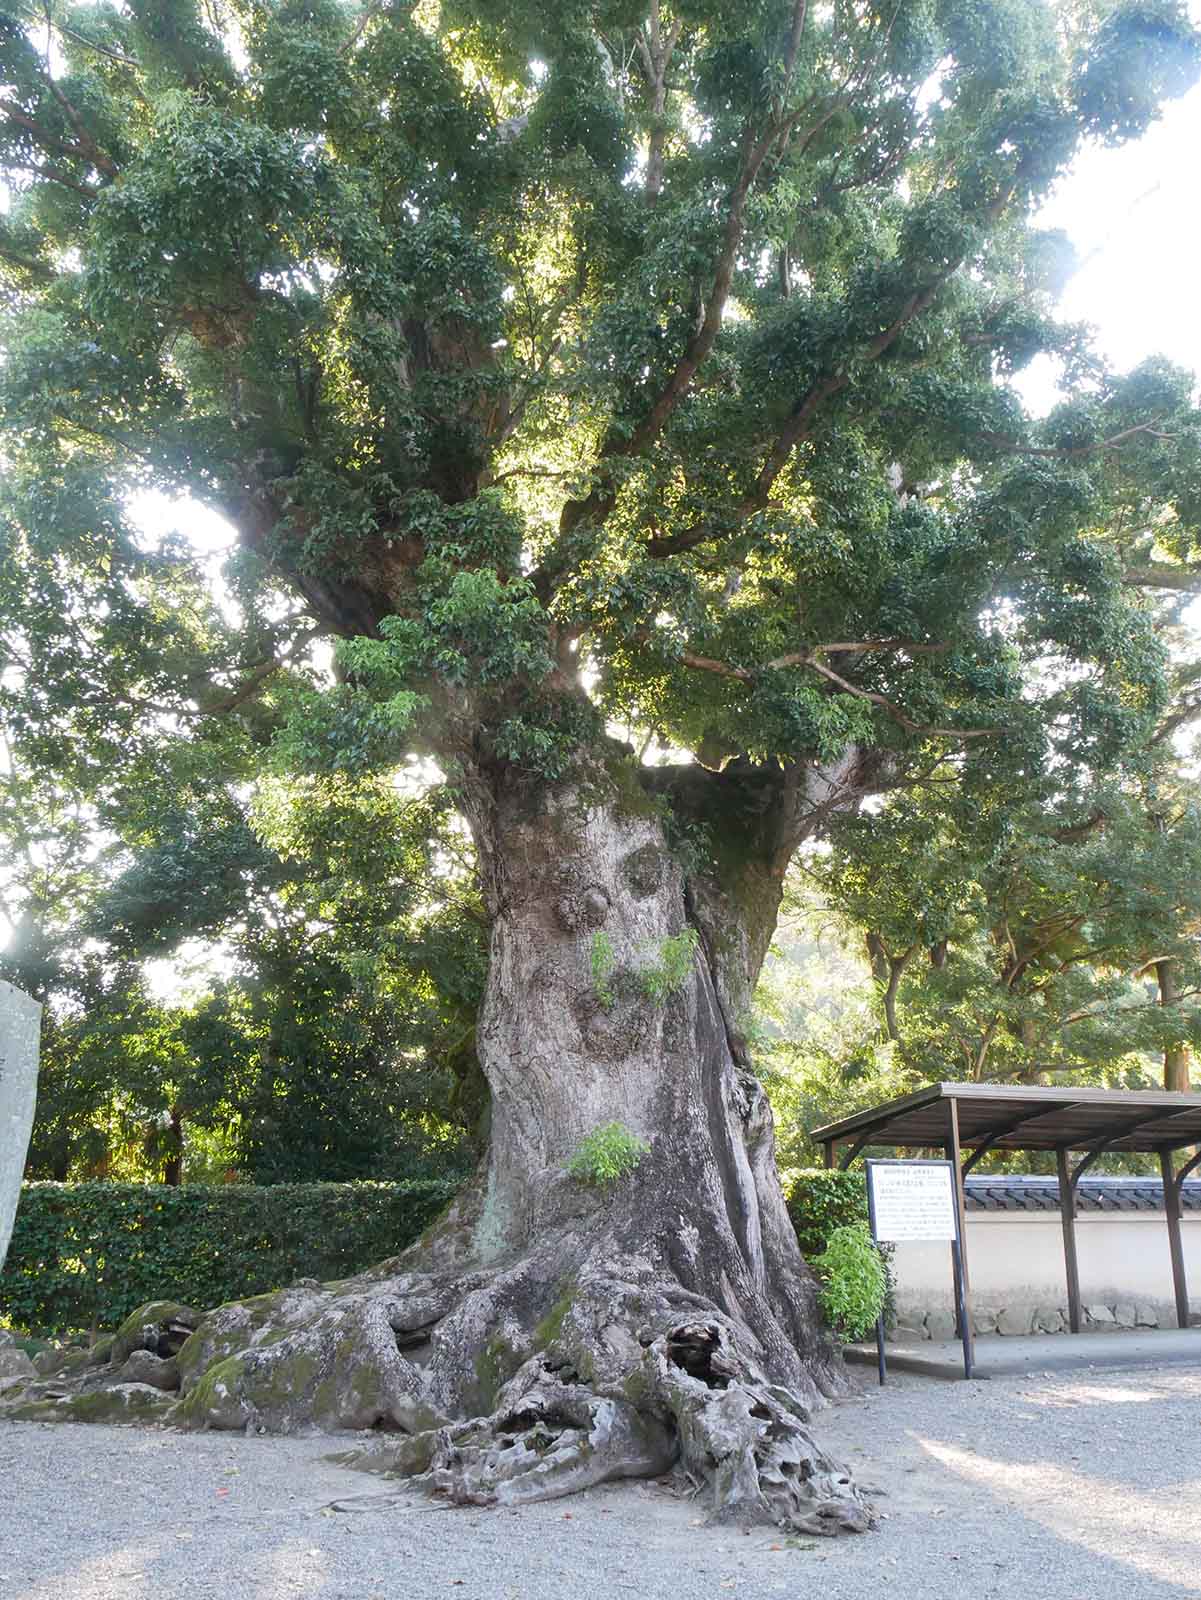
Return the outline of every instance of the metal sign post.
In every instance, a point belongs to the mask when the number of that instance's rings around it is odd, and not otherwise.
[[[962,1264],[963,1252],[955,1190],[955,1164],[946,1160],[870,1159],[866,1161],[869,1220],[872,1237],[878,1243],[913,1241],[948,1241],[952,1247],[955,1304],[963,1342],[965,1378],[972,1378],[974,1366]],[[883,1316],[879,1317],[876,1328],[879,1380],[882,1385],[887,1376]]]

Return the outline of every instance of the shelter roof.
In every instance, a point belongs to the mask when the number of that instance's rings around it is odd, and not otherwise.
[[[1113,1151],[1152,1152],[1201,1143],[1201,1095],[1158,1090],[1142,1091],[968,1083],[933,1083],[913,1093],[816,1129],[812,1136],[817,1143],[906,1148],[941,1148],[948,1136],[950,1102],[956,1103],[961,1147],[986,1143],[993,1150],[1090,1150],[1099,1145]]]

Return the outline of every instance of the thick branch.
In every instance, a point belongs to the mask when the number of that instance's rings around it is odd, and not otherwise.
[[[807,0],[795,0],[789,39],[785,55],[785,77],[790,80],[794,70],[807,19]]]
[[[917,643],[902,637],[892,637],[879,639],[853,642],[831,642],[812,647],[810,651],[786,654],[768,661],[761,670],[775,670],[796,664],[807,664],[810,656],[818,654],[861,654],[895,650],[901,650],[910,655],[923,654],[943,654],[950,649],[949,643]]]
[[[1162,743],[1183,726],[1201,716],[1201,699],[1187,700],[1158,727],[1147,743],[1152,747]]]
[[[722,242],[711,289],[700,324],[687,342],[685,350],[640,424],[625,438],[612,434],[601,451],[604,457],[637,455],[655,441],[717,339],[733,275],[738,246],[743,236],[747,196],[776,135],[774,124],[770,135],[754,141],[749,127],[744,135],[741,170],[730,197]],[[597,487],[584,501],[567,501],[560,519],[560,532],[567,533],[588,518],[602,519],[611,510],[616,498],[613,488]]]
[[[99,190],[77,180],[59,168],[48,164],[39,165],[30,162],[15,165],[14,169],[57,183],[77,193],[85,199],[93,200],[98,198]]]
[[[117,176],[118,167],[101,149],[85,125],[81,115],[56,82],[47,66],[45,76],[48,88],[76,132],[76,152],[98,171],[111,178]]]
[[[1052,836],[1057,842],[1068,843],[1080,841],[1105,825],[1108,820],[1106,813],[1098,810],[1079,823],[1065,826],[1055,830]]]
[[[889,973],[883,996],[883,1002],[888,1038],[896,1043],[900,1038],[897,1010],[897,1001],[901,979],[906,969],[920,948],[920,944],[915,940],[900,957],[888,957]]]
[[[912,720],[894,703],[881,694],[867,690],[855,685],[817,660],[810,659],[803,664],[830,681],[847,693],[875,704],[907,731],[920,735],[964,739],[995,736],[999,729],[956,729],[924,726]]]
[[[60,98],[80,136],[76,141],[66,140],[44,128],[38,121],[9,100],[0,101],[0,113],[5,121],[29,134],[32,141],[45,153],[80,160],[109,177],[115,176],[118,170],[114,163],[100,150],[54,83],[50,80],[50,87],[56,98]],[[75,180],[69,180],[72,187],[80,186]]]
[[[648,204],[656,204],[662,189],[665,139],[666,75],[682,26],[682,21],[677,17],[664,40],[660,23],[658,0],[654,0],[648,24],[649,38],[640,29],[635,36],[636,46],[651,94],[651,115],[647,165],[644,192]]]
[[[274,655],[256,663],[239,685],[218,699],[200,703],[198,714],[205,716],[225,714],[254,699],[268,679],[291,664],[299,652],[308,644],[322,636],[322,629],[308,629],[296,637],[289,649],[278,656]]]
[[[744,229],[747,199],[766,159],[779,139],[788,137],[806,112],[808,106],[785,116],[774,116],[766,129],[757,139],[749,123],[743,131],[738,174],[727,203],[726,219],[711,286],[700,323],[687,342],[683,353],[642,420],[627,436],[611,433],[602,448],[601,457],[632,456],[641,453],[659,436],[696,373],[709,354],[720,331]],[[586,519],[604,519],[616,501],[612,487],[597,488],[583,501],[567,501],[560,518],[560,533],[568,533]],[[786,82],[790,84],[804,21],[804,5],[798,5],[784,60]],[[801,148],[803,152],[846,100],[841,91],[807,132]]]
[[[1122,575],[1122,581],[1130,586],[1160,588],[1192,593],[1201,591],[1201,569],[1187,566],[1177,566],[1166,563],[1150,563],[1127,568]]]

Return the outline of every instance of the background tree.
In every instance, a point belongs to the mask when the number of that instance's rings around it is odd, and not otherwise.
[[[282,719],[266,683],[286,670],[271,657],[242,669],[238,620],[217,610],[199,564],[183,546],[148,552],[129,539],[111,547],[107,566],[59,563],[10,525],[3,644],[8,669],[0,689],[6,712],[0,807],[8,850],[0,872],[0,899],[11,930],[2,970],[46,1003],[39,1099],[28,1170],[35,1177],[217,1178],[228,1169],[259,1180],[382,1177],[462,1164],[482,1113],[473,1019],[482,985],[482,913],[444,795],[401,793],[389,782],[337,779],[290,786],[269,773],[268,740]],[[203,947],[210,956],[210,983],[172,1000],[155,999],[151,965]],[[156,701],[146,665],[168,662],[202,693],[205,707]]]
[[[4,969],[47,1001],[39,1100],[28,1166],[30,1176],[218,1180],[228,1172],[260,1182],[400,1177],[464,1168],[482,1111],[474,1051],[474,1015],[483,981],[483,928],[473,884],[445,858],[444,806],[436,795],[409,800],[378,785],[336,783],[299,796],[274,786],[258,823],[278,844],[266,847],[236,809],[219,819],[211,803],[199,816],[178,802],[162,821],[163,841],[133,850],[113,839],[100,851],[90,829],[92,890],[85,898],[60,900],[38,925],[36,970],[29,943],[12,945]],[[199,946],[218,959],[200,987],[167,1001],[150,998],[147,963]],[[386,821],[387,848],[359,849]],[[8,883],[10,900],[24,905],[20,878]]]
[[[492,942],[477,1050],[492,1095],[488,1162],[438,1231],[392,1273],[280,1301],[268,1345],[233,1311],[208,1318],[189,1368],[188,1415],[220,1425],[389,1422],[418,1434],[399,1454],[462,1497],[538,1493],[683,1460],[723,1509],[821,1528],[863,1522],[858,1499],[805,1433],[803,1403],[840,1381],[778,1189],[768,1106],[748,1064],[746,1021],[792,852],[866,792],[956,751],[961,782],[983,788],[1064,764],[1109,773],[1149,734],[1164,702],[1163,649],[1108,540],[1130,506],[1192,539],[1197,432],[1188,377],[1160,363],[1116,379],[1049,312],[1061,252],[1025,220],[1083,138],[1132,138],[1195,76],[1199,47],[1180,6],[1159,0],[1080,14],[1023,0],[873,4],[495,5],[486,0],[363,10],[325,0],[198,9],[186,0],[134,0],[126,11],[76,6],[8,26],[0,156],[20,194],[0,241],[14,296],[0,395],[13,460],[13,537],[113,583],[121,493],[139,483],[194,495],[232,521],[245,550],[233,574],[254,652],[237,656],[239,696],[276,677],[277,656],[311,623],[338,642],[336,686],[297,685],[276,758],[297,773],[359,775],[415,754],[437,761],[473,834]],[[616,1122],[649,1150],[614,1190],[569,1176],[572,1152]],[[1061,356],[1072,397],[1043,424],[1030,421],[1004,379],[1039,350]],[[144,664],[176,716],[214,709],[168,656]],[[646,766],[605,731],[608,718],[693,759]],[[35,663],[70,630],[47,616]]]
[[[1059,825],[1050,812],[1001,803],[994,814],[948,812],[943,795],[891,801],[880,816],[858,818],[837,828],[832,853],[813,862],[810,878],[864,942],[878,995],[882,1030],[922,1079],[950,1073],[972,1079],[1049,1082],[1068,1069],[1145,1072],[1147,1058],[1191,1041],[1198,1027],[1198,811],[1190,796],[1149,818],[1147,793],[1094,795],[1095,814],[1087,823]],[[1160,963],[1171,965],[1172,994],[1167,1004],[1155,992]]]

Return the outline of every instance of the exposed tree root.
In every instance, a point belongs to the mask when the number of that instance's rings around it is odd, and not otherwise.
[[[276,1431],[367,1431],[374,1436],[336,1458],[357,1469],[410,1479],[455,1504],[510,1504],[569,1495],[608,1480],[674,1474],[720,1520],[774,1524],[818,1534],[867,1529],[872,1514],[847,1472],[820,1452],[808,1430],[809,1413],[794,1389],[767,1377],[755,1335],[703,1297],[633,1258],[615,1273],[613,1255],[595,1247],[565,1275],[564,1241],[514,1265],[470,1272],[378,1274],[328,1286],[305,1280],[280,1293],[222,1307],[205,1317],[180,1347],[188,1308],[145,1308],[128,1319],[113,1347],[118,1363],[42,1380],[17,1396],[9,1390],[1,1410],[26,1416],[129,1418],[130,1369],[158,1361],[178,1371],[179,1398],[148,1391],[146,1417],[188,1427]]]
[[[655,1476],[668,1470],[675,1460],[675,1442],[667,1423],[614,1396],[599,1395],[578,1383],[563,1383],[536,1359],[520,1377],[531,1386],[509,1385],[517,1392],[493,1415],[438,1431],[424,1482],[457,1504],[508,1504],[561,1497],[616,1478]]]
[[[752,1524],[770,1523],[813,1534],[867,1530],[873,1515],[846,1470],[820,1452],[807,1428],[808,1414],[786,1388],[768,1383],[740,1358],[719,1322],[687,1322],[653,1338],[621,1385],[586,1385],[574,1373],[565,1381],[542,1356],[531,1359],[505,1388],[502,1402],[492,1414],[411,1438],[373,1445],[338,1456],[344,1465],[392,1476],[408,1476],[459,1504],[508,1504],[559,1497],[615,1478],[657,1476],[673,1468],[689,1489],[702,1495],[715,1520]]]
[[[695,1487],[706,1494],[715,1519],[742,1523],[773,1523],[817,1535],[868,1529],[873,1516],[847,1470],[821,1452],[807,1428],[809,1414],[788,1388],[769,1383],[740,1357],[726,1330],[718,1323],[693,1322],[673,1329],[652,1343],[643,1360],[653,1374],[655,1389],[677,1433],[680,1469]]]

